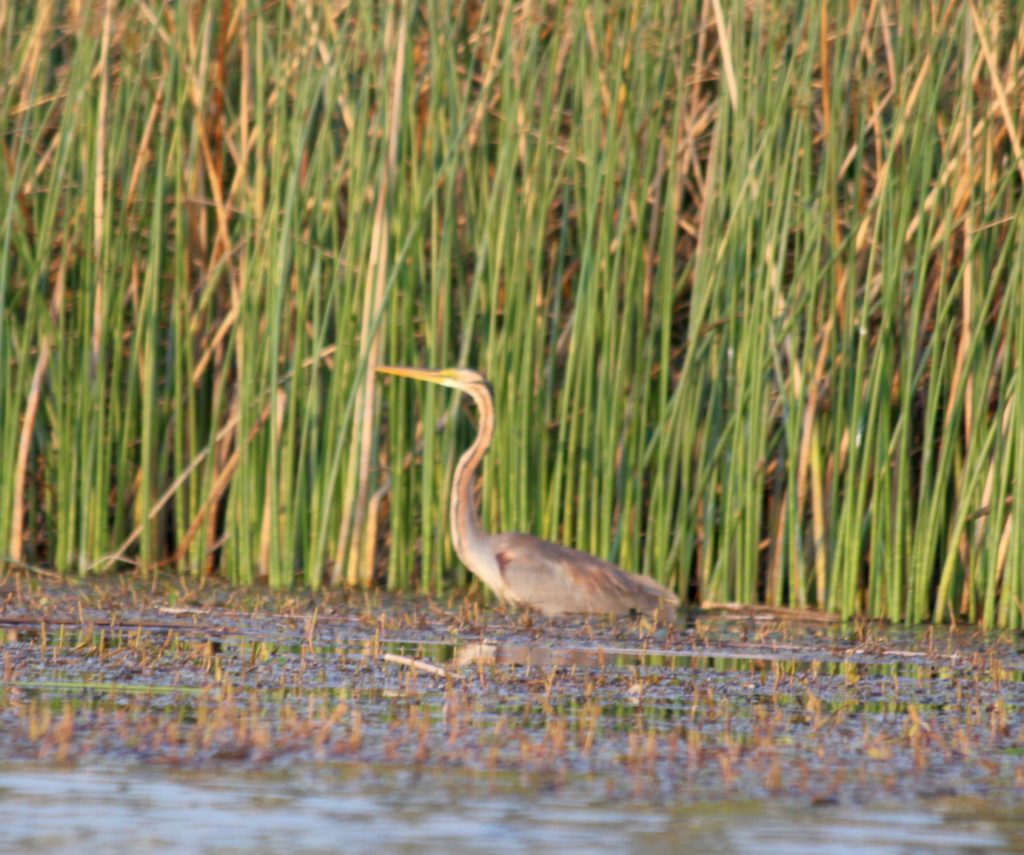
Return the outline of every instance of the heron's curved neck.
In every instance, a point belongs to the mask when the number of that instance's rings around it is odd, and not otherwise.
[[[485,533],[481,526],[474,499],[474,488],[476,472],[491,442],[494,429],[494,410],[491,397],[485,388],[471,387],[465,391],[473,398],[479,412],[479,424],[478,433],[473,443],[459,459],[454,474],[450,505],[451,536],[456,553],[465,565],[489,584],[494,584],[487,576],[489,568],[480,567],[486,555]]]

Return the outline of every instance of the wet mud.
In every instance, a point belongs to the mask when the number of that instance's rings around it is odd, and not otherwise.
[[[124,769],[158,767],[190,774],[271,775],[281,771],[365,769],[465,782],[468,789],[517,781],[532,791],[666,805],[744,799],[811,805],[983,802],[991,806],[1012,806],[1024,791],[1024,645],[1020,636],[965,627],[902,628],[875,623],[844,624],[756,612],[681,613],[676,620],[547,618],[484,606],[471,598],[445,601],[367,594],[274,595],[161,578],[143,587],[125,578],[74,584],[12,573],[0,588],[3,683],[0,693],[0,764],[7,770],[108,764]]]

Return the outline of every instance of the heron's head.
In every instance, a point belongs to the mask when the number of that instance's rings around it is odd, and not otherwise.
[[[461,368],[430,369],[395,366],[378,366],[376,372],[414,379],[436,384],[463,391],[467,391],[476,386],[490,387],[485,377],[479,372],[473,369]]]

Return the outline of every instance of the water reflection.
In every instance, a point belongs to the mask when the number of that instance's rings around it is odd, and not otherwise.
[[[792,627],[745,633],[734,628],[643,635],[628,626],[507,627],[490,638],[479,629],[402,626],[401,634],[382,630],[383,621],[352,635],[336,624],[252,622],[241,632],[124,625],[11,627],[5,647],[0,695],[0,761],[38,760],[222,770],[236,787],[251,771],[380,763],[443,776],[456,768],[494,775],[547,773],[544,786],[594,796],[606,814],[627,797],[684,806],[694,800],[791,798],[857,803],[873,798],[916,807],[936,793],[1000,800],[1024,787],[1024,695],[1016,648],[955,648],[953,634],[898,638],[798,635]]]

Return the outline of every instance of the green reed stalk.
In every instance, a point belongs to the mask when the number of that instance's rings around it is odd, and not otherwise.
[[[479,366],[494,383],[499,428],[481,475],[482,520],[492,529],[525,530],[591,551],[675,586],[688,601],[766,602],[912,622],[962,620],[1020,627],[1024,547],[1013,509],[1024,471],[1024,408],[1017,384],[1024,353],[1024,165],[1018,115],[1024,36],[994,3],[947,4],[924,16],[911,4],[687,2],[683,5],[408,1],[392,8],[360,0],[341,9],[250,0],[176,4],[166,15],[114,0],[84,9],[17,4],[0,21],[0,45],[11,60],[0,74],[0,555],[80,574],[130,564],[288,587],[375,579],[393,589],[438,593],[470,581],[452,552],[446,524],[451,468],[475,429],[467,408],[444,390],[386,382],[364,407],[367,374],[375,362]]]

